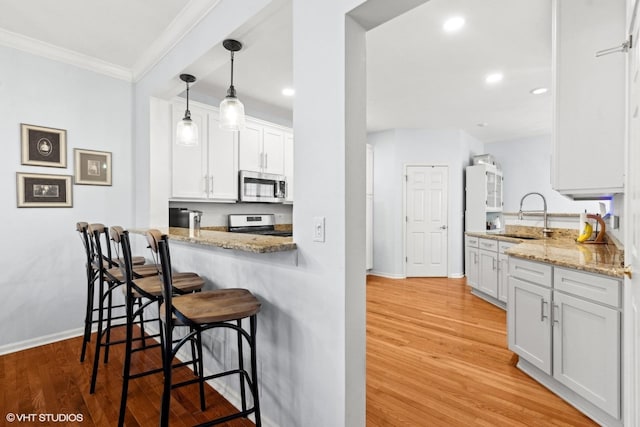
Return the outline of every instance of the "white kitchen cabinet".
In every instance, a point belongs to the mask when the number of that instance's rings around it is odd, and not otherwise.
[[[490,218],[503,211],[503,178],[502,171],[498,170],[494,165],[484,164],[479,164],[466,167],[466,184],[465,189],[466,199],[465,222],[465,231],[486,231],[486,225]]]
[[[293,203],[294,199],[294,153],[294,140],[292,132],[285,132],[284,159],[284,174],[286,178],[287,184],[286,202]]]
[[[616,418],[620,418],[620,313],[615,309],[559,292],[554,292],[553,298],[554,320],[553,343],[553,354],[554,378],[586,399]]]
[[[240,170],[246,170],[283,175],[285,174],[285,130],[258,120],[247,118],[245,129],[239,132],[239,164]]]
[[[199,130],[199,144],[195,146],[180,146],[175,143],[177,123],[183,118],[186,104],[179,101],[174,101],[172,111],[172,157],[171,161],[172,169],[172,197],[179,198],[204,199],[208,197],[208,175],[207,152],[208,148],[207,133],[208,120],[207,119],[208,111],[190,103],[191,118]]]
[[[621,344],[620,281],[614,278],[511,257],[509,264],[507,324],[509,349],[516,353],[529,364],[540,370],[541,374],[525,366],[525,371],[600,423],[608,425],[621,425]]]
[[[499,241],[498,244],[498,300],[502,302],[506,303],[508,299],[508,288],[509,266],[509,256],[505,254],[506,250],[515,244],[515,243]]]
[[[625,54],[617,53],[596,57],[596,51],[621,45],[626,39],[625,0],[554,0],[553,45],[552,63],[553,77],[552,93],[554,98],[552,168],[552,188],[565,195],[576,199],[600,197],[623,192],[624,174],[625,104]]]
[[[552,293],[550,288],[539,286],[514,277],[509,277],[507,321],[508,325],[508,348],[513,351],[550,376],[552,369],[552,346],[550,320],[549,315]]]
[[[190,103],[191,118],[195,121],[199,129],[199,145],[191,147],[182,146],[175,144],[175,126],[184,115],[185,105],[181,100],[176,100],[173,106],[173,125],[172,164],[172,198],[179,199],[191,199],[221,201],[231,202],[237,200],[238,194],[238,146],[237,133],[219,129],[218,120],[219,111],[215,108],[196,103]]]
[[[479,239],[475,237],[471,237],[467,236],[465,239],[466,243],[465,246],[466,250],[465,259],[465,273],[467,285],[473,288],[478,288],[479,264],[479,251],[478,247]]]
[[[496,240],[480,239],[479,252],[479,267],[478,290],[491,297],[497,299],[498,297],[498,265],[497,242]]]

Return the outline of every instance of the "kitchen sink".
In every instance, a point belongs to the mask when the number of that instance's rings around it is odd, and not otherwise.
[[[528,235],[524,235],[508,233],[507,233],[496,234],[499,236],[507,237],[525,240],[536,240],[541,238],[537,237]]]

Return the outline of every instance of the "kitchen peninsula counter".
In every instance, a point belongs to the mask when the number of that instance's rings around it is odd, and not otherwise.
[[[292,237],[266,236],[241,233],[234,233],[222,231],[202,230],[194,234],[190,234],[189,229],[176,227],[158,228],[163,233],[168,235],[169,239],[198,245],[218,247],[221,248],[253,253],[271,253],[278,252],[293,251],[297,249],[296,245],[293,241]],[[147,229],[130,230],[133,233],[145,235]]]
[[[624,252],[621,246],[608,235],[609,243],[605,244],[583,244],[575,242],[575,237],[561,236],[548,238],[522,239],[506,236],[493,232],[466,232],[467,236],[519,243],[506,250],[506,254],[514,257],[548,263],[554,265],[620,278],[624,278]]]

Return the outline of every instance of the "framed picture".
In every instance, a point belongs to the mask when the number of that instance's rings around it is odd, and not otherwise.
[[[74,149],[75,184],[86,185],[101,185],[108,186],[112,185],[111,153],[107,152],[78,149]]]
[[[72,176],[67,175],[33,174],[17,172],[17,205],[19,208],[26,207],[72,207]]]
[[[55,167],[66,168],[67,164],[66,145],[66,130],[50,128],[26,124],[21,124],[21,146],[22,150],[21,163],[25,165]]]

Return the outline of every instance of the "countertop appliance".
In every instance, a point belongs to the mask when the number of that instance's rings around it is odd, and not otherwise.
[[[292,232],[275,230],[275,215],[271,214],[251,214],[247,215],[241,214],[230,214],[228,217],[228,231],[233,232],[255,234],[273,236],[288,237],[292,236]]]
[[[186,208],[169,208],[169,227],[176,227],[187,228],[195,231],[199,231],[201,222],[202,212],[195,210],[190,210]]]
[[[239,172],[239,201],[244,202],[283,203],[285,201],[287,188],[285,176],[273,174],[248,171],[243,170]]]

